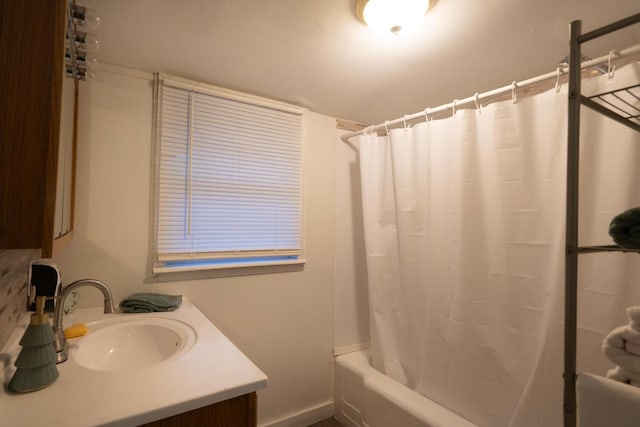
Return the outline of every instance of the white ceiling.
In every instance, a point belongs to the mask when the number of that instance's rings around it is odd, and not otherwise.
[[[355,16],[355,0],[109,0],[94,2],[102,19],[102,26],[94,31],[102,45],[95,56],[101,61],[149,71],[165,72],[212,84],[293,103],[330,116],[367,123],[378,123],[446,103],[554,70],[559,60],[568,55],[569,21],[580,18],[586,31],[639,12],[640,0],[439,0],[425,17],[421,27],[411,34],[383,38],[368,30]],[[640,43],[640,24],[584,47],[584,53],[592,57]]]

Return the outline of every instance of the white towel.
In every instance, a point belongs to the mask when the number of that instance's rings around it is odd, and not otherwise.
[[[640,381],[637,381],[631,378],[627,372],[618,366],[612,368],[607,371],[606,378],[620,382],[632,385],[636,387],[640,387]]]
[[[603,342],[602,349],[606,357],[618,366],[610,370],[607,374],[608,378],[638,386],[640,386],[640,306],[634,307],[629,307],[626,311],[631,323],[627,325],[621,326],[615,329],[606,336]]]
[[[640,306],[634,306],[626,309],[626,312],[630,320],[630,326],[636,330],[640,330]]]

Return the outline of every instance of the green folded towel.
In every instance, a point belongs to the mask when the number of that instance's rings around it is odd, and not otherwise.
[[[640,249],[640,207],[636,207],[623,212],[612,219],[609,228],[609,234],[618,245],[625,248],[634,249]]]
[[[174,311],[179,307],[182,301],[182,295],[170,295],[155,293],[136,293],[125,298],[120,302],[119,306],[122,311],[129,313],[142,313],[157,312]]]

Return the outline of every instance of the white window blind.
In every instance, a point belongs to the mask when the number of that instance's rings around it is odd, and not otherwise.
[[[302,116],[298,114],[244,101],[177,87],[165,83],[160,85],[157,105],[159,109],[156,210],[156,266],[163,267],[188,262],[231,262],[296,258],[300,255],[301,239],[301,162]]]

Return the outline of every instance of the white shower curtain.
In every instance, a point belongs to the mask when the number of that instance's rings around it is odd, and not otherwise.
[[[391,131],[389,138],[365,135],[359,139],[365,236],[369,287],[372,357],[375,368],[481,426],[560,426],[562,418],[562,326],[564,287],[564,242],[566,159],[566,93],[553,90],[535,96],[489,105],[480,110],[461,110],[449,118]],[[608,221],[618,212],[640,203],[635,166],[640,164],[640,141],[636,133],[593,113],[583,112],[582,194],[581,211],[585,213],[581,223],[581,243],[609,244]],[[599,342],[610,329],[625,322],[623,307],[640,303],[640,295],[624,278],[640,276],[631,255],[586,255],[580,260],[581,294],[581,338],[580,367],[603,375],[608,364],[600,354]],[[603,78],[585,84],[586,90],[599,90],[612,82]]]

